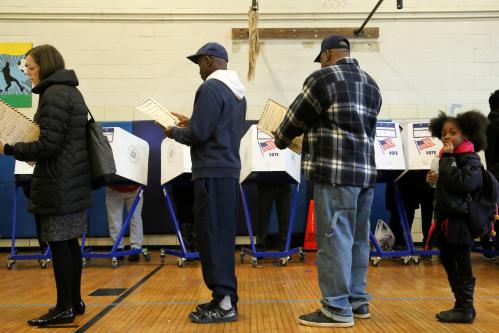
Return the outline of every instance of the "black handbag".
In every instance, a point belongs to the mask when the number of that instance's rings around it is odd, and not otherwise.
[[[87,144],[91,173],[91,183],[93,189],[97,189],[107,184],[109,178],[116,173],[116,168],[112,150],[108,140],[103,133],[102,124],[95,122],[95,121],[90,111],[88,111],[90,115],[90,119],[87,124]]]

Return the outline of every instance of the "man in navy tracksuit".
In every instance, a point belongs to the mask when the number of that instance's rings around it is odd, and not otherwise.
[[[165,135],[191,147],[192,177],[194,192],[194,217],[204,281],[212,293],[212,300],[208,303],[201,304],[188,316],[193,322],[209,323],[235,321],[237,317],[237,282],[235,274],[234,254],[239,192],[240,160],[239,151],[246,111],[245,89],[235,72],[227,70],[228,55],[224,47],[217,43],[208,43],[187,59],[199,65],[201,78],[205,81],[196,91],[193,113],[191,119],[179,114],[175,114],[180,120],[179,127],[169,127],[165,129]]]

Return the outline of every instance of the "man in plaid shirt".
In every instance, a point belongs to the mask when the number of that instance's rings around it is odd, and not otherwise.
[[[381,106],[381,92],[375,81],[365,72],[360,69],[357,61],[350,57],[350,43],[344,36],[330,36],[322,41],[321,51],[314,62],[321,62],[321,69],[314,72],[305,80],[302,91],[291,105],[283,121],[275,133],[275,145],[282,150],[289,145],[292,139],[304,133],[302,153],[302,166],[307,179],[314,182],[314,197],[318,247],[317,260],[319,283],[322,295],[322,308],[312,313],[300,316],[299,321],[303,325],[326,327],[349,327],[354,325],[354,318],[370,318],[368,302],[371,296],[365,291],[369,254],[369,218],[373,197],[373,190],[376,180],[376,170],[374,154],[374,142],[377,117]]]

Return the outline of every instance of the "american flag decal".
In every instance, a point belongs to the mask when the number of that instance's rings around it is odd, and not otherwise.
[[[379,143],[383,151],[383,152],[387,150],[396,146],[396,144],[390,139],[392,138],[385,138],[387,139],[379,140]]]
[[[431,139],[432,138],[425,138],[421,140],[415,140],[416,146],[417,144],[418,151],[429,148],[435,146],[435,145]]]
[[[259,143],[260,149],[262,152],[263,153],[265,152],[273,149],[276,148],[274,140],[266,140],[268,141],[260,142]]]

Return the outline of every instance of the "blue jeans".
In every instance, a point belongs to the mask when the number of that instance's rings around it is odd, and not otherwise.
[[[322,295],[321,303],[323,304],[322,312],[335,320],[348,322],[353,320],[352,308],[356,309],[360,305],[368,303],[370,296],[365,290],[370,248],[369,243],[370,224],[369,220],[374,190],[370,188],[365,188],[316,183],[314,189],[314,197],[317,241],[318,245],[317,260],[319,284]]]

